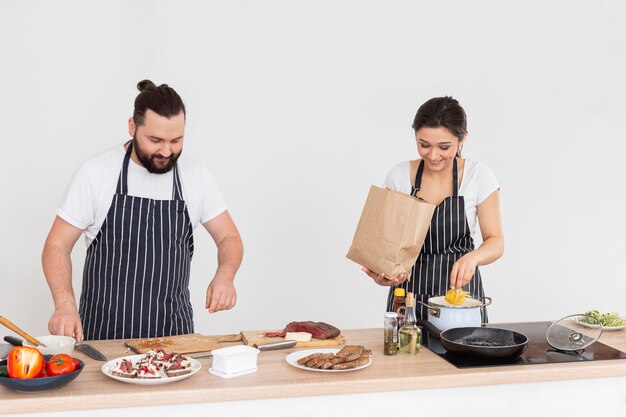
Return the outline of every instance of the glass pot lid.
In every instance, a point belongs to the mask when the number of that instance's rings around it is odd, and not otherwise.
[[[599,339],[602,333],[602,326],[598,319],[591,316],[583,314],[576,314],[562,318],[551,325],[548,329],[546,335],[547,342],[554,348],[565,351],[574,351],[584,349]]]

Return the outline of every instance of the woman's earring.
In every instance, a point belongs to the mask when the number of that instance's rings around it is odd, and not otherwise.
[[[457,157],[461,157],[462,146],[459,146],[457,150]]]

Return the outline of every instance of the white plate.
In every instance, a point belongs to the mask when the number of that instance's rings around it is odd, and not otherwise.
[[[291,365],[297,368],[305,370],[329,373],[336,373],[354,371],[362,369],[369,366],[372,362],[371,358],[369,358],[368,362],[364,365],[349,369],[336,370],[330,369],[324,369],[310,368],[303,365],[298,364],[297,361],[302,358],[311,354],[318,353],[331,353],[335,354],[341,349],[333,348],[326,348],[324,349],[311,349],[294,352],[286,356],[286,361]]]
[[[626,324],[622,326],[602,326],[603,331],[611,331],[620,330],[626,328]],[[594,328],[595,328],[599,325],[596,325],[588,323],[581,321],[578,320],[580,319],[576,319],[577,323],[585,327]]]
[[[145,354],[133,355],[116,358],[104,364],[101,369],[104,374],[111,378],[122,382],[141,385],[158,385],[182,380],[187,378],[198,372],[201,368],[200,362],[186,355],[187,360],[191,363],[191,367],[192,371],[190,373],[173,377],[164,376],[160,378],[150,379],[130,378],[126,378],[113,375],[112,372],[116,368],[123,358],[131,361],[135,365],[138,361],[146,356]]]

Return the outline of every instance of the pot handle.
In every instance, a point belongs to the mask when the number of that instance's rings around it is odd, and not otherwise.
[[[481,300],[483,303],[481,307],[485,307],[491,304],[492,302],[492,298],[490,297],[482,297]]]
[[[417,302],[423,306],[426,307],[428,314],[438,318],[440,317],[440,308],[429,305],[419,300]]]

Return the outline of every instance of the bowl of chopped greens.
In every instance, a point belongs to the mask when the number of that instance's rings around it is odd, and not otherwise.
[[[626,328],[626,319],[615,312],[611,312],[602,314],[597,310],[592,310],[585,312],[585,316],[590,316],[590,318],[583,316],[576,319],[577,322],[582,325],[588,327],[597,327],[597,322],[600,322],[604,330],[618,330]]]

